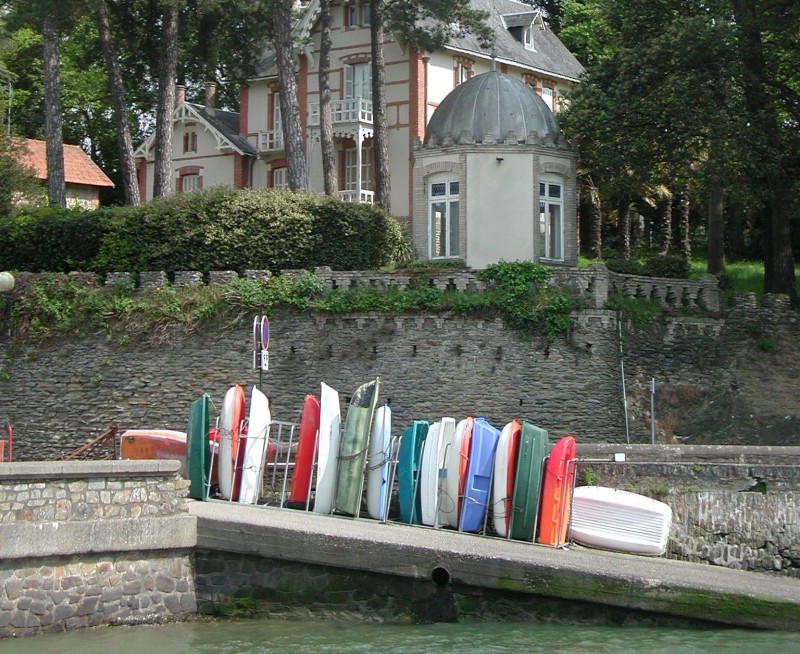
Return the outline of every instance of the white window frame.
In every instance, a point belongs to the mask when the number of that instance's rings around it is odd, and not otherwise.
[[[357,148],[347,148],[344,153],[345,173],[344,190],[353,191],[372,190],[372,159],[373,147],[362,147],[361,154],[361,188],[358,188],[358,180],[356,171],[357,165]]]
[[[468,81],[470,75],[471,69],[469,66],[461,62],[457,62],[456,67],[456,86]]]
[[[371,65],[370,61],[365,63],[351,64],[345,66],[345,74],[344,99],[353,99],[358,98],[371,100],[372,96],[372,88]]]
[[[200,175],[197,173],[190,173],[192,174],[181,175],[181,193],[189,193],[198,191],[200,187],[199,185]]]
[[[534,38],[534,28],[533,23],[523,30],[523,41],[524,47],[528,50],[535,51]]]
[[[356,4],[351,4],[346,6],[346,28],[352,28],[359,27],[359,10],[360,6]]]
[[[553,89],[548,87],[542,87],[542,91],[541,96],[545,103],[549,107],[550,111],[554,113],[554,100],[555,94]]]
[[[281,167],[272,169],[272,189],[289,189],[288,178],[288,171],[286,167]]]
[[[562,178],[552,174],[543,174],[539,181],[539,201],[540,205],[539,220],[539,230],[544,242],[544,252],[543,259],[555,261],[564,261],[564,183]]]
[[[429,180],[427,185],[428,195],[428,255],[431,260],[457,259],[461,257],[460,235],[461,231],[460,217],[461,213],[460,200],[460,187],[459,180],[450,176],[438,176]],[[440,244],[442,235],[444,239],[444,245]],[[444,209],[442,215],[440,208]]]
[[[370,6],[369,2],[366,2],[361,5],[361,25],[365,27],[369,26],[371,21]]]

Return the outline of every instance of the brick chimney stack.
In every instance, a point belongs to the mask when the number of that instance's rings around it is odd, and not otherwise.
[[[180,105],[185,102],[186,93],[186,89],[184,85],[176,84],[175,89],[175,105],[176,107]]]
[[[209,82],[205,84],[205,109],[207,114],[214,117],[215,111],[215,107],[216,85],[217,84]]]

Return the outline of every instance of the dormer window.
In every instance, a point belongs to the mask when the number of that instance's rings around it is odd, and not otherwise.
[[[534,28],[533,23],[523,30],[523,43],[526,49],[531,50],[531,51],[535,50],[534,43]]]

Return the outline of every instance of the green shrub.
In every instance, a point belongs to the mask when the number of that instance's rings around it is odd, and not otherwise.
[[[620,259],[609,259],[606,263],[606,268],[610,271],[622,274],[637,275],[642,275],[642,267],[637,260],[629,260],[618,258]]]
[[[92,264],[101,246],[110,210],[84,211],[47,207],[33,208],[19,209],[0,221],[0,269],[33,272],[68,272],[74,270],[92,270]]]
[[[691,272],[691,266],[689,260],[679,255],[672,255],[664,256],[656,255],[648,258],[643,262],[641,274],[652,277],[668,278],[689,279]]]
[[[312,266],[326,265],[337,270],[356,270],[377,269],[394,261],[409,257],[407,241],[398,222],[378,207],[372,205],[344,203],[334,198],[316,198],[309,210],[313,211],[314,245],[311,261]]]

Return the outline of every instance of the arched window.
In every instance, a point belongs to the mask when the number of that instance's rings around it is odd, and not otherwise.
[[[437,176],[434,180],[429,181],[429,255],[431,259],[456,258],[460,257],[459,208],[459,180]]]
[[[563,197],[564,187],[561,178],[552,174],[543,174],[540,179],[539,187],[540,207],[540,214],[539,223],[540,233],[544,238],[544,258],[559,261],[564,259],[563,242]]]

